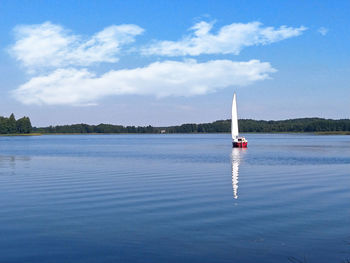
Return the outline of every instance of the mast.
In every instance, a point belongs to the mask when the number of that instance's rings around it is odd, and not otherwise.
[[[231,131],[232,139],[236,139],[237,138],[239,134],[238,127],[238,122],[237,107],[236,98],[236,94],[235,92],[233,96],[232,107],[232,114]]]

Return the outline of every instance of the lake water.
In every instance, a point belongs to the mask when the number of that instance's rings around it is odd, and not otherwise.
[[[0,137],[0,262],[155,262],[216,262],[271,263],[291,262],[291,256],[306,262],[340,262],[350,257],[350,136],[277,135],[250,134],[246,136],[249,141],[248,149],[231,149],[230,134],[204,134],[200,135],[78,135],[23,137]]]

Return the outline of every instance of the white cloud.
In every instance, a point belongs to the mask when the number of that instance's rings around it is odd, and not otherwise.
[[[208,23],[203,21],[196,24],[190,29],[192,33],[184,37],[178,41],[157,41],[147,47],[143,48],[142,53],[146,55],[179,56],[184,56],[188,55],[193,56],[197,56],[203,54],[239,54],[241,50],[245,47],[257,45],[265,45],[300,35],[300,34],[308,28],[301,26],[296,28],[284,26],[275,29],[274,27],[263,27],[261,23],[257,22],[243,23],[235,23],[221,27],[216,35],[210,32],[213,27],[213,23]]]
[[[328,29],[324,27],[320,27],[318,30],[319,33],[323,36],[327,35],[327,34],[329,30]]]
[[[83,37],[73,34],[61,26],[46,22],[46,23],[35,25],[24,25],[16,27],[14,31],[16,39],[15,44],[10,48],[10,52],[28,71],[33,72],[41,68],[50,68],[72,66],[87,66],[94,63],[105,62],[116,62],[118,59],[116,55],[118,54],[122,45],[133,42],[135,37],[143,32],[143,29],[136,25],[113,25],[106,28],[87,39],[83,39]]]
[[[71,68],[63,69],[59,69],[47,75],[34,77],[26,83],[20,86],[13,94],[15,98],[25,104],[68,105],[78,105],[94,103],[100,99],[107,96],[114,95],[133,94],[138,95],[153,95],[157,97],[172,96],[188,96],[206,94],[221,89],[232,86],[244,86],[262,80],[269,78],[269,74],[277,71],[271,67],[270,63],[253,60],[246,62],[235,62],[228,60],[214,60],[203,63],[199,63],[194,60],[188,60],[181,62],[173,61],[155,62],[145,67],[132,69],[114,70],[108,72],[100,76],[97,76],[85,69],[80,70]]]
[[[11,93],[16,99],[25,104],[48,105],[91,105],[108,96],[123,95],[149,95],[157,97],[174,96],[190,96],[206,94],[229,87],[245,86],[269,78],[271,73],[276,71],[269,63],[252,60],[245,62],[237,62],[229,60],[213,60],[201,63],[195,60],[154,62],[146,66],[132,69],[111,70],[100,75],[96,75],[89,66],[103,62],[112,63],[117,62],[123,47],[133,42],[137,35],[142,34],[144,30],[136,25],[112,25],[89,37],[74,34],[61,26],[47,22],[39,25],[24,25],[14,28],[16,41],[10,48],[10,52],[31,75],[29,80]],[[302,34],[306,28],[301,26],[296,28],[284,26],[278,28],[264,27],[260,22],[242,23],[236,23],[224,26],[214,33],[212,32],[213,24],[201,21],[193,26],[189,35],[178,41],[162,41],[154,42],[140,49],[132,49],[137,54],[172,56],[195,56],[203,54],[238,54],[245,47],[256,45],[265,45]]]

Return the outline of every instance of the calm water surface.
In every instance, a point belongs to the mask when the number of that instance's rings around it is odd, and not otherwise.
[[[248,135],[249,149],[232,149],[229,134],[204,135],[79,135],[24,137],[0,137],[0,262],[201,262],[289,262],[289,257],[306,258],[308,262],[340,262],[350,257],[350,136],[274,135]]]

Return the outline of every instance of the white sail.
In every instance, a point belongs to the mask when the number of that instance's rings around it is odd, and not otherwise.
[[[236,97],[236,93],[234,93],[232,104],[232,114],[231,131],[232,139],[236,139],[237,138],[239,134],[238,129],[238,119],[237,110]]]

